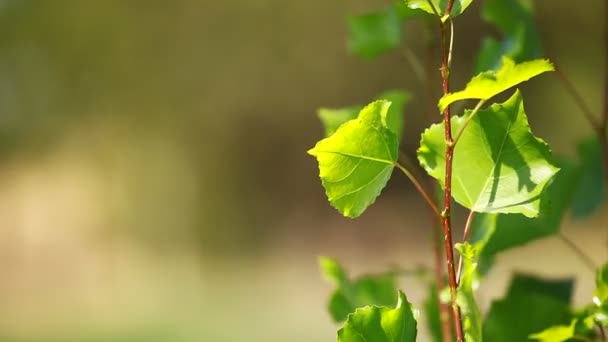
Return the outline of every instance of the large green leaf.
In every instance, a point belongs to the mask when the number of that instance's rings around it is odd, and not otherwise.
[[[446,11],[447,7],[448,0],[431,0],[433,6],[431,6],[428,0],[405,0],[407,6],[413,9],[419,9],[431,14],[435,14],[434,7],[440,16],[444,16]],[[453,17],[457,16],[463,13],[473,0],[455,0],[450,14]]]
[[[360,57],[368,59],[372,59],[385,52],[400,47],[402,36],[402,19],[396,7],[390,6],[384,10],[367,14],[348,17],[348,23],[349,35],[348,46],[351,52]]]
[[[338,342],[412,342],[416,340],[417,331],[416,312],[403,293],[399,290],[397,304],[395,309],[385,307],[369,306],[357,309],[354,313],[349,315],[344,327],[338,331]]]
[[[464,90],[448,94],[442,97],[439,102],[439,107],[441,111],[451,104],[457,101],[467,99],[474,99],[487,100],[501,93],[506,90],[543,73],[554,70],[553,65],[547,60],[537,60],[516,64],[511,58],[505,57],[502,60],[502,65],[498,71],[489,71],[483,72],[473,78],[466,86]]]
[[[374,202],[388,181],[394,168],[398,153],[398,143],[397,136],[386,126],[386,118],[391,103],[387,101],[376,101],[367,106],[360,112],[359,117],[344,124],[331,136],[318,142],[308,153],[316,157],[319,164],[320,176],[328,198],[331,204],[346,217],[358,217]]]
[[[456,247],[463,259],[463,269],[458,290],[458,303],[460,307],[463,319],[463,327],[465,335],[465,340],[469,342],[482,342],[482,316],[474,295],[477,285],[479,277],[477,268],[479,257],[484,247],[485,242],[481,241],[473,245],[467,242],[461,244],[457,244]]]
[[[488,229],[492,232],[483,251],[483,258],[489,258],[501,251],[520,246],[535,240],[556,234],[559,230],[573,194],[578,178],[577,167],[572,163],[561,160],[558,164],[560,171],[541,194],[539,216],[535,218],[530,218],[523,215],[513,214],[487,214],[477,215],[474,220],[472,229],[474,238],[477,234],[484,234]]]
[[[500,64],[501,56],[507,56],[518,62],[542,57],[543,51],[540,36],[535,24],[534,19],[533,7],[531,1],[527,0],[484,0],[482,7],[482,18],[489,23],[495,25],[500,33],[502,34],[502,38],[500,42],[491,37],[486,37],[483,42],[477,59],[475,71],[479,72],[498,68]]]
[[[562,292],[553,290],[552,286],[555,282],[544,283],[538,279],[519,281],[513,281],[505,298],[493,302],[484,323],[483,330],[483,336],[485,340],[495,342],[529,341],[531,335],[555,325],[566,325],[571,322],[572,316],[570,312],[569,303],[564,297],[570,298],[571,294],[564,296]],[[567,281],[560,281],[560,286],[564,286]]]
[[[532,134],[524,111],[523,100],[518,90],[506,103],[492,105],[489,109],[480,111],[472,120],[462,135],[455,150],[453,165],[453,174],[452,193],[456,201],[462,205],[477,212],[512,213],[520,213],[529,217],[539,216],[540,196],[545,187],[559,169],[550,162],[551,154],[547,144]],[[423,133],[418,158],[423,168],[443,186],[445,173],[445,155],[444,127],[443,123],[433,125]],[[454,133],[459,131],[466,121],[468,113],[464,117],[452,117],[452,128]]]
[[[374,100],[386,100],[392,103],[386,116],[386,126],[397,135],[398,139],[401,138],[404,122],[404,109],[411,99],[411,95],[407,92],[400,90],[388,90],[377,96]],[[364,108],[363,104],[354,106],[337,109],[321,108],[318,112],[319,117],[325,128],[326,136],[331,136],[340,126],[346,122],[356,118],[360,111]]]
[[[320,260],[321,269],[325,277],[336,286],[336,288],[329,299],[328,310],[334,321],[341,322],[345,320],[350,313],[354,312],[356,308],[369,305],[386,306],[394,306],[396,301],[395,294],[397,291],[395,274],[391,273],[387,273],[375,275],[366,275],[352,280],[348,278],[344,269],[338,262],[333,259],[323,256]]]
[[[603,159],[601,146],[597,137],[593,137],[578,144],[578,152],[580,160],[580,167],[581,171],[579,180],[572,204],[572,215],[576,218],[588,217],[601,207],[605,200],[606,185],[604,172],[608,172],[603,169]]]

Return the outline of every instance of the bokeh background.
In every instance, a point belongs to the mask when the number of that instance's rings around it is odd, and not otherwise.
[[[388,88],[407,89],[417,97],[407,109],[404,147],[413,152],[428,118],[422,88],[400,52],[369,62],[350,56],[346,48],[346,17],[386,5],[384,0],[291,1],[271,0],[1,0],[0,5],[0,341],[334,341],[335,329],[324,308],[331,288],[317,273],[317,255],[337,256],[355,275],[397,265],[407,268],[431,264],[428,212],[407,181],[396,175],[382,197],[362,218],[353,221],[342,217],[326,203],[314,159],[304,153],[324,134],[315,112],[321,106],[337,107],[361,103]],[[602,51],[601,1],[536,1],[537,20],[549,54],[581,90],[595,112],[602,110],[602,71],[607,58]],[[593,276],[558,239],[548,238],[500,255],[479,296],[483,307],[502,294],[513,271],[536,272],[550,277],[578,276],[575,300],[585,304],[593,288]],[[558,155],[574,156],[576,141],[592,133],[584,118],[553,76],[543,76],[524,86],[527,109],[534,132],[548,141]],[[493,29],[479,20],[479,0],[456,23],[454,87],[464,86],[483,35]],[[605,206],[594,218],[577,221],[567,218],[563,231],[600,263],[608,257],[608,211]],[[417,25],[406,26],[406,39],[413,51],[423,51],[424,37]],[[416,305],[423,300],[424,292],[415,279],[404,278],[401,286]]]

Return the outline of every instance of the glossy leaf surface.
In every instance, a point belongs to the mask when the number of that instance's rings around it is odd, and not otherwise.
[[[354,313],[349,315],[344,327],[338,331],[338,342],[412,342],[416,340],[417,330],[416,312],[403,293],[399,290],[397,304],[394,309],[385,307],[369,306],[357,309]]]
[[[352,120],[344,124],[331,136],[318,142],[308,153],[316,157],[319,164],[320,176],[328,198],[331,204],[346,217],[358,217],[374,202],[390,178],[397,158],[398,150],[398,142],[397,137],[386,125],[390,103],[386,101],[376,101],[365,107],[360,113],[356,120]]]
[[[487,100],[517,85],[543,73],[554,70],[553,65],[547,60],[537,60],[516,64],[511,58],[505,57],[502,60],[502,64],[498,71],[489,71],[483,72],[473,78],[466,86],[464,90],[448,94],[441,98],[439,102],[439,107],[441,111],[454,102],[467,99],[472,99]]]

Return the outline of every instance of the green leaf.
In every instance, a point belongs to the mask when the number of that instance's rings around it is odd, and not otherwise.
[[[551,154],[547,144],[532,134],[524,110],[522,98],[518,90],[506,103],[492,105],[489,109],[479,111],[462,135],[455,150],[453,165],[452,195],[459,204],[477,212],[512,213],[520,213],[529,217],[539,216],[539,199],[543,190],[559,169],[550,162]],[[445,163],[445,155],[444,127],[442,123],[433,125],[423,133],[418,155],[420,165],[444,187]],[[466,113],[464,117],[452,117],[452,127],[454,134],[459,131],[470,114]]]
[[[412,9],[419,9],[431,14],[435,15],[434,7],[438,14],[443,17],[446,14],[445,11],[447,7],[448,0],[431,0],[433,6],[430,5],[428,0],[405,0],[407,6]],[[454,17],[459,15],[463,13],[466,9],[472,2],[472,0],[455,0],[451,12],[451,16]]]
[[[497,71],[488,71],[481,73],[473,78],[466,86],[464,90],[449,94],[442,97],[439,102],[440,111],[442,111],[451,104],[457,101],[467,99],[472,99],[487,100],[501,93],[506,90],[543,73],[554,70],[553,65],[547,60],[537,60],[516,64],[511,58],[505,57],[502,60],[502,67]]]
[[[386,118],[390,105],[389,101],[376,101],[367,106],[360,112],[359,117],[344,124],[331,136],[318,142],[308,153],[316,157],[319,163],[320,177],[325,188],[327,197],[332,205],[345,216],[353,218],[361,215],[376,199],[389,180],[396,162],[398,153],[398,141],[396,136],[386,125]]]
[[[570,278],[558,279],[544,279],[533,275],[519,274],[515,274],[511,281],[511,284],[507,296],[517,296],[521,294],[531,293],[535,293],[548,296],[567,304],[571,302],[574,286],[574,279]]]
[[[463,270],[458,290],[458,303],[460,307],[463,319],[463,327],[465,335],[465,340],[471,342],[478,342],[482,341],[482,316],[474,295],[474,291],[476,290],[479,276],[477,270],[477,262],[484,246],[484,242],[480,242],[474,245],[467,242],[461,244],[457,244],[456,247],[463,259]]]
[[[395,274],[389,273],[374,275],[366,275],[352,280],[348,278],[344,269],[336,260],[326,257],[321,257],[319,261],[322,272],[327,280],[337,286],[331,296],[328,305],[328,310],[335,322],[341,322],[345,320],[350,313],[354,312],[356,308],[369,305],[390,306],[395,305],[395,294],[397,291]]]
[[[575,330],[577,322],[576,320],[572,320],[572,322],[568,325],[553,326],[539,333],[533,334],[528,337],[532,339],[544,342],[559,342],[566,341],[575,336]]]
[[[392,103],[384,119],[387,127],[397,135],[399,140],[402,134],[404,122],[404,109],[411,99],[411,95],[407,92],[400,90],[389,90],[382,93],[375,98],[377,100],[386,100]],[[364,106],[359,105],[337,109],[322,108],[318,110],[318,115],[325,128],[326,133],[326,137],[331,136],[340,126],[346,122],[356,118]]]
[[[348,45],[350,52],[362,58],[372,59],[387,51],[400,47],[402,36],[402,21],[396,7],[391,6],[382,11],[356,16],[349,16],[348,21],[349,36]]]
[[[558,232],[568,207],[578,179],[578,171],[573,163],[562,161],[558,163],[560,170],[543,192],[540,199],[540,212],[537,218],[528,218],[523,215],[509,214],[488,214],[478,215],[474,218],[472,231],[474,237],[479,233],[484,233],[490,229],[491,233],[483,252],[484,259],[493,256],[502,251],[523,245],[535,240],[556,234]]]
[[[572,318],[568,302],[564,301],[561,294],[557,295],[555,291],[547,291],[552,286],[550,282],[539,286],[539,280],[532,282],[513,282],[505,298],[493,302],[484,323],[483,330],[483,336],[485,340],[495,342],[529,341],[529,336],[554,325],[568,325]]]
[[[572,215],[576,218],[581,218],[590,216],[597,211],[601,207],[605,200],[606,185],[603,164],[602,148],[597,137],[593,137],[578,144],[578,152],[580,160],[580,169],[581,171],[579,183],[572,202]]]
[[[349,315],[344,327],[338,331],[338,342],[412,342],[416,340],[417,331],[416,312],[403,293],[399,290],[397,304],[395,310],[385,307],[369,306],[357,309],[354,313]]]
[[[320,267],[323,274],[328,281],[332,282],[337,285],[343,284],[347,282],[347,277],[346,272],[342,266],[335,260],[331,258],[327,257],[320,257],[319,260]]]
[[[495,69],[500,65],[501,56],[507,56],[517,62],[521,62],[542,57],[543,51],[540,36],[535,24],[533,9],[532,4],[529,0],[484,0],[482,7],[482,18],[487,22],[496,26],[503,37],[500,42],[491,37],[487,37],[482,44],[482,48],[478,56],[475,70],[478,72],[485,70]]]

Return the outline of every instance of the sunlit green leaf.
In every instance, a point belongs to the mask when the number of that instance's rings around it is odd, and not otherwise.
[[[464,90],[446,95],[440,99],[439,106],[441,111],[451,104],[457,101],[467,99],[474,99],[487,100],[501,93],[506,90],[543,73],[554,70],[553,65],[547,60],[536,60],[517,64],[507,56],[502,59],[502,65],[498,71],[486,71],[474,77],[466,86]]]
[[[539,279],[532,281],[513,281],[505,298],[493,302],[484,323],[483,330],[484,340],[495,342],[529,341],[529,335],[534,334],[556,325],[568,325],[573,317],[570,310],[568,301],[564,301],[563,292],[551,290],[552,281],[544,284]]]
[[[435,11],[441,16],[445,16],[447,7],[448,0],[431,0],[433,6],[431,6],[428,0],[405,0],[407,6],[413,9],[419,9],[431,14],[435,14]],[[459,15],[463,13],[466,9],[472,2],[472,0],[455,0],[451,12],[451,16],[454,17]],[[433,11],[433,7],[436,9]]]
[[[452,193],[455,200],[462,205],[477,212],[520,213],[529,217],[536,217],[539,213],[540,194],[559,169],[551,163],[551,154],[547,144],[532,134],[524,110],[522,98],[518,90],[506,103],[492,105],[489,109],[480,111],[473,119],[464,132],[456,147],[454,155]],[[445,152],[444,127],[442,123],[433,125],[423,133],[418,155],[419,160],[424,169],[443,186],[445,171]],[[464,117],[452,117],[452,127],[454,134],[464,125],[468,112]]]
[[[348,21],[349,35],[348,46],[351,52],[360,57],[368,59],[372,59],[385,52],[400,47],[402,36],[402,21],[396,7],[391,6],[384,10],[367,14],[349,17]]]
[[[391,102],[383,101],[375,101],[363,109],[356,120],[352,120],[344,124],[331,136],[318,142],[308,153],[316,157],[319,163],[320,176],[328,198],[331,204],[345,216],[353,218],[361,215],[377,198],[391,176],[398,155],[398,142],[397,137],[386,125],[386,118]]]
[[[512,248],[517,247],[538,239],[556,234],[559,230],[577,182],[578,174],[576,166],[571,162],[559,161],[560,170],[540,196],[539,216],[535,218],[529,218],[523,215],[511,214],[487,214],[477,215],[473,222],[473,236],[491,230],[491,234],[483,251],[484,259],[492,256],[499,252]]]
[[[575,336],[575,329],[577,321],[573,320],[570,325],[566,325],[554,326],[544,330],[544,331],[530,335],[529,338],[543,342],[561,342],[566,341]]]
[[[338,331],[338,342],[412,342],[416,340],[417,331],[416,312],[403,293],[399,290],[397,304],[395,309],[385,307],[369,306],[357,309],[354,313],[349,315],[344,327]]]
[[[411,95],[407,92],[400,90],[388,90],[377,96],[374,100],[386,100],[392,103],[386,115],[385,120],[386,126],[397,135],[400,140],[404,122],[404,109],[411,99]],[[339,109],[320,108],[318,112],[319,117],[325,128],[326,136],[331,136],[340,126],[346,122],[356,118],[360,111],[364,108],[363,104]]]
[[[581,171],[579,180],[572,204],[572,212],[573,216],[579,218],[591,216],[597,210],[601,207],[605,200],[606,193],[605,172],[603,166],[602,148],[596,136],[594,138],[586,140],[578,144],[578,152],[580,160],[580,167]]]

